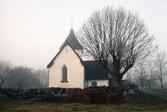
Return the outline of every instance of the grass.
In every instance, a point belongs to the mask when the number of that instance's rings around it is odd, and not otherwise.
[[[161,89],[151,89],[158,92],[159,92],[163,94],[167,94],[167,89],[165,88],[166,89],[163,88]]]
[[[167,112],[167,101],[160,99],[156,97],[145,94],[140,99],[134,100],[124,104],[89,104],[71,103],[67,104],[61,103],[50,103],[42,102],[38,99],[20,100],[9,100],[9,99],[4,97],[0,97],[0,112]]]

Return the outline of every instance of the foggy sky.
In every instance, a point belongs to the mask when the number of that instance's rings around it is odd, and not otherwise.
[[[78,31],[82,24],[91,14],[93,10],[100,9],[105,6],[112,6],[117,7],[122,6],[131,11],[139,14],[140,18],[144,20],[147,27],[150,33],[154,35],[156,39],[155,43],[159,44],[159,48],[167,53],[167,0],[0,0],[0,60],[10,61],[14,65],[21,65],[36,68],[46,68],[46,66],[56,54],[58,51],[60,46],[64,41],[68,35],[71,27],[72,19],[73,21],[73,27],[76,33]]]

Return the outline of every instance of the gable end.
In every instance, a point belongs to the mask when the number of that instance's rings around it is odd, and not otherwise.
[[[59,51],[56,55],[50,62],[47,66],[47,68],[49,68],[53,65],[54,61],[61,52],[66,45],[69,45],[70,47],[74,52],[80,60],[80,61],[83,66],[82,61],[81,57],[78,55],[78,54],[71,46],[68,42],[66,43],[65,43],[64,47],[61,49]]]

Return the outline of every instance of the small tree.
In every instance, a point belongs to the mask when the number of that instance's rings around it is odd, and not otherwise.
[[[40,70],[35,71],[35,73],[38,77],[39,81],[39,86],[40,88],[44,88],[48,87],[48,75],[47,70],[43,69],[38,69]]]
[[[122,78],[126,72],[130,69],[137,63],[141,61],[147,57],[151,52],[152,54],[153,48],[154,48],[152,43],[153,41],[153,36],[150,35],[143,21],[139,19],[138,15],[133,14],[129,11],[126,11],[126,10],[122,8],[114,9],[110,7],[107,7],[102,10],[96,11],[91,16],[86,23],[84,23],[79,34],[80,34],[80,40],[82,43],[85,49],[92,55],[95,60],[100,62],[104,67],[104,68],[108,70],[110,79],[110,85],[112,79],[112,85],[115,86],[120,86]]]
[[[136,79],[137,84],[142,88],[140,89],[142,89],[147,86],[148,86],[148,76],[146,71],[146,67],[145,63],[139,63],[136,68],[136,73],[137,71],[138,77]]]
[[[149,77],[148,82],[149,85],[148,86],[149,88],[153,88],[153,87],[155,83],[155,65],[152,63],[154,63],[154,59],[150,59],[152,60],[148,60],[148,65],[147,63],[148,69],[148,71],[147,69]]]
[[[167,71],[166,72],[167,66],[167,61],[166,54],[162,52],[158,52],[160,53],[157,53],[155,61],[155,65],[157,69],[156,68],[157,72],[157,77],[160,82],[160,85],[162,89],[163,87],[163,83],[164,75],[166,75]]]
[[[7,78],[8,80],[6,82],[6,87],[11,88],[18,88],[22,89],[33,88],[38,88],[40,83],[40,81],[37,73],[33,71],[34,70],[26,67],[19,66],[21,67],[14,67],[13,70],[12,68],[8,74]]]
[[[10,69],[10,64],[9,63],[4,61],[0,61],[0,88],[3,86],[7,78],[7,74],[9,73]]]

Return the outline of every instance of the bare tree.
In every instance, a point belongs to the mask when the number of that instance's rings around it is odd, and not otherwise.
[[[148,85],[147,81],[148,82],[146,70],[144,63],[139,63],[138,66],[137,70],[136,70],[138,73],[139,74],[138,79],[139,82],[138,83],[141,88],[141,89],[145,88],[143,87]]]
[[[148,73],[149,77],[148,82],[149,85],[148,86],[149,88],[153,88],[153,87],[155,83],[155,70],[154,59],[150,59],[152,60],[148,60],[148,65],[147,63],[148,69]]]
[[[157,53],[157,55],[155,61],[155,65],[157,69],[156,68],[157,72],[157,77],[160,82],[160,85],[162,89],[163,87],[163,83],[164,75],[166,75],[167,71],[166,72],[167,66],[167,61],[166,54],[162,52],[161,52]]]
[[[7,74],[9,73],[10,68],[10,64],[9,63],[4,61],[0,61],[0,89],[2,87],[5,82],[7,78]]]
[[[40,70],[35,71],[35,74],[37,74],[39,79],[39,87],[44,88],[48,87],[48,75],[47,70],[43,69],[38,69]]]
[[[137,63],[141,61],[148,56],[152,52],[154,48],[152,43],[154,39],[153,40],[153,36],[149,34],[147,29],[145,26],[144,21],[140,20],[138,16],[122,8],[114,9],[110,7],[108,7],[101,10],[94,12],[91,17],[90,17],[86,23],[84,23],[79,34],[80,38],[80,40],[82,43],[85,49],[92,55],[95,60],[100,62],[104,67],[104,68],[108,70],[110,79],[109,80],[111,85],[111,81],[113,86],[120,86],[122,78],[127,71],[131,68]]]
[[[12,69],[11,69],[8,74],[7,76],[6,87],[9,88],[18,88],[22,89],[33,88],[39,88],[40,82],[40,80],[38,76],[40,74],[38,74],[32,69],[25,67],[16,67]]]

